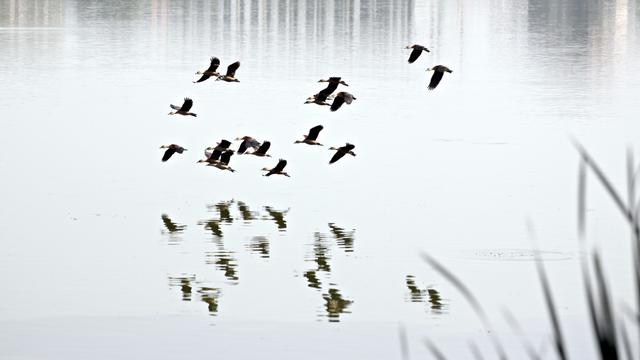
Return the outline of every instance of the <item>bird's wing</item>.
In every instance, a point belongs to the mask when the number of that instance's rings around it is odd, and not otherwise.
[[[205,149],[204,154],[206,159],[209,159],[211,156],[213,152],[214,151],[208,150]]]
[[[333,101],[330,108],[331,111],[337,111],[342,105],[345,101],[345,98],[342,96],[337,96]]]
[[[287,161],[283,159],[280,159],[278,163],[271,171],[273,173],[278,173],[282,171],[286,166],[287,165]]]
[[[231,142],[227,140],[223,139],[222,139],[218,145],[217,147],[224,148],[226,149],[227,148],[231,145]]]
[[[255,152],[265,154],[268,150],[270,147],[270,143],[269,141],[265,141]]]
[[[207,80],[209,77],[210,79],[210,76],[205,74],[203,74],[200,79],[195,82],[197,83]]]
[[[208,160],[219,160],[222,153],[220,150],[214,150],[211,154]]]
[[[170,107],[175,110],[179,110],[182,108],[179,106],[175,106],[177,105],[170,104]]]
[[[346,152],[353,150],[355,147],[356,146],[348,143],[343,147],[345,151]]]
[[[240,62],[238,61],[236,61],[228,66],[226,76],[231,77],[235,77],[235,73],[240,66]]]
[[[308,133],[307,139],[312,140],[316,140],[320,132],[323,128],[323,126],[321,125],[317,125],[309,130],[309,135]]]
[[[435,89],[441,80],[443,76],[444,73],[440,71],[434,71],[434,72],[431,78],[430,82],[428,86],[428,90],[432,90]]]
[[[171,156],[177,151],[173,148],[168,148],[165,152],[162,158],[162,161],[165,162],[171,158]]]
[[[238,154],[244,154],[248,147],[248,142],[247,140],[243,140],[239,146],[238,150],[237,151]]]
[[[229,150],[223,153],[220,159],[221,162],[227,165],[229,164],[230,159],[233,154],[233,151]]]
[[[329,82],[329,83],[326,88],[320,91],[320,93],[325,94],[328,96],[330,95],[337,89],[339,82]]]
[[[175,146],[174,148],[176,152],[180,153],[181,155],[185,149],[183,147],[179,146]]]
[[[182,106],[179,110],[181,111],[188,112],[191,108],[193,104],[193,101],[189,98],[185,98],[184,102]]]
[[[220,65],[220,61],[217,57],[213,57],[211,58],[210,67],[205,71],[210,72],[215,72],[219,66]]]
[[[335,163],[337,161],[343,157],[346,153],[342,151],[338,150],[333,156],[330,161],[329,164]]]
[[[248,145],[251,147],[255,149],[258,149],[260,147],[261,143],[258,141],[252,138],[253,139],[248,140]]]
[[[421,54],[422,52],[422,48],[418,47],[414,47],[412,51],[408,60],[409,63],[412,63],[416,61]]]
[[[347,104],[351,104],[352,102],[355,98],[352,94],[345,92],[344,93],[343,91],[342,96]]]

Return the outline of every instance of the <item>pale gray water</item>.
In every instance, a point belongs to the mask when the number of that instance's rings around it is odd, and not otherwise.
[[[0,145],[0,245],[0,282],[3,288],[0,306],[0,358],[169,358],[210,355],[251,358],[260,353],[279,358],[399,358],[398,323],[406,324],[414,357],[426,356],[421,340],[426,335],[455,357],[469,356],[465,346],[471,338],[491,355],[490,347],[475,316],[458,292],[419,258],[420,251],[430,252],[464,280],[489,310],[512,354],[521,354],[521,346],[501,317],[501,308],[510,308],[536,346],[550,334],[525,223],[531,219],[549,271],[558,306],[576,357],[591,358],[593,351],[583,343],[588,323],[580,280],[576,220],[576,156],[570,137],[581,140],[621,187],[624,183],[624,155],[627,145],[637,145],[640,83],[640,8],[635,1],[357,1],[7,1],[0,1]],[[603,191],[590,187],[589,237],[603,249],[617,304],[632,302],[627,230]],[[271,159],[233,156],[234,174],[196,165],[205,147],[246,134],[272,141]],[[341,75],[358,100],[334,113],[316,105],[303,105],[304,99],[322,88],[317,79]],[[206,69],[210,55],[220,57],[223,66],[240,59],[239,83],[207,82],[192,85],[196,71]],[[331,153],[324,148],[292,144],[317,123],[325,126],[319,140],[330,147],[352,142],[358,155],[327,166]],[[453,69],[434,92],[427,92],[426,68],[440,63]],[[185,95],[194,99],[197,118],[168,116],[169,103],[180,103]],[[259,168],[274,165],[279,156],[287,159],[290,177],[262,177]],[[190,150],[162,164],[160,144],[178,143]],[[406,44],[420,43],[432,49],[408,66]]]

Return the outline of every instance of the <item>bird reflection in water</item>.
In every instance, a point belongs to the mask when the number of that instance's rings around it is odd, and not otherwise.
[[[254,220],[255,220],[256,217],[254,213],[250,211],[249,207],[243,202],[238,200],[237,204],[242,220],[246,222],[250,222]]]
[[[304,273],[304,277],[306,278],[308,283],[308,287],[314,288],[317,289],[321,289],[322,284],[321,283],[319,279],[317,278],[316,271],[312,270],[310,270]]]
[[[328,225],[337,242],[338,247],[342,248],[345,252],[353,252],[355,230],[347,231],[337,226],[333,223],[329,223]]]
[[[344,299],[338,290],[334,288],[329,288],[328,293],[323,295],[323,299],[325,300],[325,308],[330,322],[339,322],[340,314],[347,313],[347,314],[351,312],[346,309],[354,302],[350,300]]]
[[[250,252],[254,253],[259,254],[261,258],[269,258],[269,241],[267,237],[261,236],[254,236],[250,241],[250,243],[246,246]]]
[[[177,287],[179,286],[182,293],[182,301],[191,301],[193,289],[192,284],[195,280],[195,275],[179,275],[181,276],[173,277],[169,276],[169,282],[170,286]]]
[[[288,213],[289,209],[288,209],[284,211],[278,211],[269,206],[266,206],[265,209],[268,213],[269,215],[276,224],[280,232],[281,231],[285,231],[287,227],[287,224],[284,218],[287,213]]]
[[[231,216],[230,207],[232,203],[233,205],[233,200],[229,201],[222,201],[218,203],[211,205],[207,205],[207,208],[210,209],[215,208],[218,214],[220,222],[223,222],[229,224],[233,223],[233,217]]]
[[[406,285],[409,290],[409,296],[407,301],[412,302],[416,302],[429,303],[429,307],[433,313],[439,314],[446,310],[446,306],[439,292],[435,289],[431,287],[424,289],[418,287],[415,282],[415,277],[411,275],[406,275]]]
[[[207,304],[208,309],[210,316],[216,316],[218,312],[218,299],[220,296],[220,290],[216,288],[207,287],[203,287],[198,290],[198,292],[200,295],[201,301]]]
[[[198,225],[204,225],[205,230],[210,231],[214,236],[218,238],[222,238],[223,236],[222,229],[221,231],[220,225],[220,221],[216,219],[209,219],[211,220],[206,220],[198,222]]]
[[[329,254],[329,250],[326,243],[324,235],[317,232],[313,234],[315,240],[313,246],[314,261],[316,262],[317,266],[317,271],[322,271],[330,273],[331,269],[329,262],[330,259]]]
[[[161,216],[164,226],[166,230],[162,230],[162,234],[168,234],[168,241],[169,245],[179,244],[182,239],[179,235],[183,232],[187,225],[182,225],[178,224],[171,220],[171,218],[166,214],[162,214]]]
[[[223,271],[226,279],[233,284],[237,284],[239,278],[237,275],[237,262],[233,256],[233,252],[223,250],[219,251],[206,253],[206,263],[210,265],[215,265],[216,269]]]

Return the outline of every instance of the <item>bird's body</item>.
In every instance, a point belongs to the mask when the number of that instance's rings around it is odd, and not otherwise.
[[[349,154],[353,156],[357,156],[356,155],[352,150],[356,147],[354,145],[347,143],[346,145],[338,148],[331,147],[329,150],[335,150],[336,152],[329,162],[329,164],[335,163],[336,162],[347,154]]]
[[[179,107],[179,106],[171,104],[170,105],[171,108],[175,110],[175,111],[169,113],[169,115],[173,115],[177,114],[184,115],[188,115],[196,117],[198,115],[197,114],[189,112],[189,111],[193,105],[193,100],[189,98],[185,98],[184,101],[183,105]]]
[[[181,146],[174,144],[170,144],[172,145],[163,145],[159,148],[162,149],[167,149],[164,154],[161,161],[165,162],[170,159],[173,154],[177,152],[177,153],[181,154],[185,151],[188,150]]]
[[[225,75],[221,75],[216,79],[228,82],[239,82],[239,80],[235,78],[235,73],[240,66],[240,62],[236,61],[227,67],[227,71]]]
[[[242,140],[242,141],[237,151],[238,154],[244,154],[249,148],[253,148],[255,152],[257,150],[258,150],[261,144],[261,143],[254,138],[249,136],[244,136],[240,138],[236,138],[236,140]]]
[[[236,171],[229,166],[230,159],[234,152],[233,150],[225,150],[220,157],[220,160],[215,162],[216,163],[210,163],[206,165],[208,166],[212,166],[217,168],[221,170],[227,170],[232,172]]]
[[[203,162],[209,163],[206,165],[211,165],[215,164],[219,161],[222,154],[228,149],[232,142],[223,139],[214,147],[209,147],[205,149],[205,153],[206,159],[197,161],[200,163],[205,163]]]
[[[351,94],[347,92],[340,92],[338,93],[337,93],[331,105],[330,110],[333,112],[337,111],[342,105],[344,103],[351,104],[353,100],[357,99]]]
[[[319,105],[331,105],[325,102],[330,98],[331,94],[337,89],[338,85],[343,84],[341,85],[349,86],[339,77],[331,77],[327,80],[322,79],[317,82],[327,82],[329,83],[326,88],[322,89],[321,91],[314,95],[310,97],[306,100],[305,104],[311,103],[315,103]]]
[[[271,155],[265,153],[269,150],[270,146],[270,142],[268,141],[264,141],[257,150],[254,151],[250,153],[246,153],[244,154],[254,155],[262,157],[271,157]]]
[[[416,61],[418,58],[422,53],[422,51],[430,52],[427,48],[421,45],[415,44],[409,46],[407,46],[406,49],[413,49],[413,50],[410,55],[408,61],[410,64]]]
[[[287,166],[287,161],[281,158],[275,167],[271,169],[265,168],[261,169],[268,172],[262,176],[280,175],[283,175],[289,177],[291,176],[282,170]]]
[[[221,75],[217,72],[217,68],[218,68],[220,64],[220,60],[216,57],[212,57],[210,60],[210,65],[208,69],[204,71],[199,71],[195,74],[202,75],[200,79],[193,82],[196,83],[202,82],[204,81],[211,77],[218,77]]]
[[[434,72],[431,78],[430,82],[428,86],[428,90],[432,90],[436,88],[441,80],[445,72],[452,73],[452,69],[451,71],[448,67],[442,65],[438,65],[431,68],[427,69],[427,71],[432,71]]]
[[[305,143],[311,145],[318,145],[322,146],[322,144],[318,142],[317,143],[317,139],[321,130],[323,129],[323,125],[317,125],[309,130],[309,134],[308,135],[304,135],[304,140],[297,140],[296,139],[295,144],[301,143]]]

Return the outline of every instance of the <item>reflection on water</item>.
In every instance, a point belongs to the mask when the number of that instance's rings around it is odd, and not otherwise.
[[[249,208],[245,203],[241,201],[237,201],[237,203],[238,209],[241,215],[242,220],[246,222],[250,222],[256,219],[256,213],[252,212]]]
[[[308,283],[308,287],[314,288],[317,289],[321,289],[321,285],[322,285],[319,279],[317,278],[316,271],[312,270],[310,270],[304,273],[304,277],[306,278]]]
[[[269,241],[267,237],[261,236],[254,236],[250,241],[250,243],[246,246],[251,252],[259,254],[261,258],[269,258]]]
[[[330,322],[339,322],[339,318],[341,314],[347,314],[351,312],[346,309],[354,302],[350,300],[344,299],[338,290],[334,288],[330,288],[327,294],[323,294],[323,298],[326,302],[325,306],[326,314]]]
[[[200,295],[202,302],[206,303],[210,315],[213,316],[217,315],[218,311],[218,299],[221,293],[219,289],[208,287],[203,287],[197,290]]]
[[[329,255],[329,251],[326,240],[326,235],[316,232],[314,233],[313,254],[313,260],[317,265],[316,271],[323,271],[329,273],[331,269],[329,262],[330,258]]]
[[[222,270],[226,279],[229,280],[229,283],[235,285],[237,284],[239,279],[237,275],[237,262],[233,256],[234,252],[223,250],[218,251],[205,253],[206,259],[206,264],[215,265],[216,269]]]
[[[336,240],[339,247],[343,249],[346,252],[353,252],[355,230],[349,231],[345,231],[344,229],[337,226],[333,223],[329,223],[328,225]]]
[[[287,226],[287,224],[284,218],[287,213],[288,213],[289,209],[288,209],[284,211],[278,211],[272,208],[273,207],[266,206],[265,209],[268,213],[271,218],[276,224],[279,230],[282,231],[286,230]]]
[[[214,237],[218,238],[222,238],[223,234],[220,225],[220,220],[216,219],[209,219],[211,220],[206,220],[198,222],[198,225],[203,225],[205,230],[211,232]]]
[[[166,214],[162,214],[161,217],[166,230],[169,236],[168,239],[168,244],[175,245],[180,243],[181,239],[178,235],[186,229],[186,225],[181,225],[172,221],[170,217]],[[165,233],[165,230],[162,230],[162,233]]]
[[[230,201],[224,201],[211,205],[207,205],[208,210],[209,209],[215,209],[218,214],[219,220],[222,222],[229,224],[233,223],[233,219],[231,215],[230,208],[230,207],[233,202],[233,200]]]
[[[429,308],[433,314],[442,314],[446,309],[446,305],[441,296],[439,292],[435,288],[430,287],[423,289],[419,288],[416,284],[414,275],[406,275],[406,285],[409,290],[409,295],[406,300],[410,302],[423,303],[429,303]]]
[[[180,287],[180,290],[182,294],[182,301],[191,301],[192,291],[192,283],[195,282],[195,275],[179,275],[181,276],[173,277],[169,276],[169,282],[170,286],[176,287]]]
[[[191,302],[194,291],[194,285],[196,282],[196,275],[188,275],[184,274],[173,277],[168,276],[170,287],[179,287],[182,294],[182,301]],[[221,295],[220,289],[209,287],[198,287],[196,291],[199,296],[201,301],[207,304],[207,307],[210,315],[215,316],[218,312],[218,300]]]

